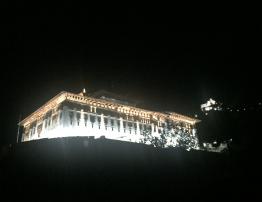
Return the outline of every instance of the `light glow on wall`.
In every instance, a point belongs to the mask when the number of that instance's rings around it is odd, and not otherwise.
[[[199,120],[195,119],[172,112],[170,113],[163,113],[150,111],[107,101],[83,96],[83,93],[79,95],[65,92],[62,92],[25,119],[19,123],[24,129],[22,136],[22,141],[27,141],[46,138],[50,139],[54,138],[73,137],[92,136],[96,138],[104,137],[110,139],[133,142],[157,145],[161,145],[161,147],[174,147],[188,144],[187,149],[197,149],[198,142],[194,126]],[[68,107],[67,104],[63,104],[64,100],[67,103],[73,103],[77,105],[78,109]],[[168,128],[166,123],[174,124]],[[83,106],[90,108],[84,111]]]

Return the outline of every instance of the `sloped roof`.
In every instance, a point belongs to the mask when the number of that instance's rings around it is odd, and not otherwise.
[[[45,113],[54,108],[66,100],[80,103],[81,104],[85,104],[92,105],[97,107],[107,109],[107,110],[118,111],[119,113],[130,114],[134,113],[133,114],[140,116],[144,118],[148,118],[151,115],[155,117],[168,118],[176,121],[180,121],[185,122],[190,124],[194,124],[200,122],[200,120],[179,114],[174,112],[169,114],[153,111],[148,110],[120,103],[115,102],[108,100],[85,96],[82,94],[76,94],[68,92],[63,91],[51,99],[38,109],[34,112],[21,121],[19,124],[25,126],[43,116]]]

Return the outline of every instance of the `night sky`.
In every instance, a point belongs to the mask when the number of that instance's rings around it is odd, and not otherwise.
[[[16,137],[17,125],[20,114],[25,117],[61,91],[66,91],[78,93],[85,87],[88,93],[103,89],[141,101],[150,109],[179,112],[191,116],[199,110],[199,106],[211,97],[229,105],[234,105],[259,102],[261,98],[260,76],[259,69],[261,65],[261,25],[250,19],[212,19],[199,20],[192,16],[187,18],[183,15],[174,15],[175,11],[155,10],[146,11],[137,9],[126,9],[121,11],[103,10],[95,11],[91,9],[79,8],[72,12],[70,3],[50,9],[30,9],[23,5],[18,5],[11,7],[6,7],[6,17],[2,25],[4,58],[1,67],[1,87],[2,101],[1,142],[6,143],[14,142]]]

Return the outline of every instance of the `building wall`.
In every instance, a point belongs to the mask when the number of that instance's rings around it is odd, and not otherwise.
[[[185,133],[190,136],[195,136],[195,130],[192,125],[180,122],[171,122],[167,120],[155,120],[149,117],[144,118],[140,118],[137,116],[132,116],[94,107],[95,106],[86,106],[68,102],[62,104],[58,107],[48,112],[41,118],[23,129],[22,141],[27,141],[45,138],[52,138],[74,136],[93,136],[96,138],[103,136],[109,139],[113,139],[125,141],[140,142],[144,137],[145,133],[149,134],[153,137],[160,138],[161,134],[169,132],[180,134],[181,133]]]

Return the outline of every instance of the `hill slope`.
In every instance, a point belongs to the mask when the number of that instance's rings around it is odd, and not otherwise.
[[[147,199],[152,198],[160,200],[171,197],[174,200],[179,199],[183,201],[194,201],[198,199],[201,201],[209,201],[215,199],[242,199],[241,190],[248,194],[245,196],[254,197],[258,193],[256,189],[256,184],[251,184],[251,179],[260,176],[257,172],[250,172],[246,163],[253,160],[246,156],[235,155],[234,152],[220,154],[197,151],[192,151],[188,152],[178,148],[167,149],[155,148],[147,145],[131,143],[105,139],[92,139],[85,137],[75,137],[73,138],[65,138],[35,141],[14,145],[6,150],[5,155],[2,155],[1,177],[2,193],[1,197],[7,196],[10,200],[16,197],[27,199],[29,198],[36,199],[88,199],[95,197],[97,201],[101,196],[106,198],[115,200],[117,198],[124,201],[142,200],[141,196]]]

